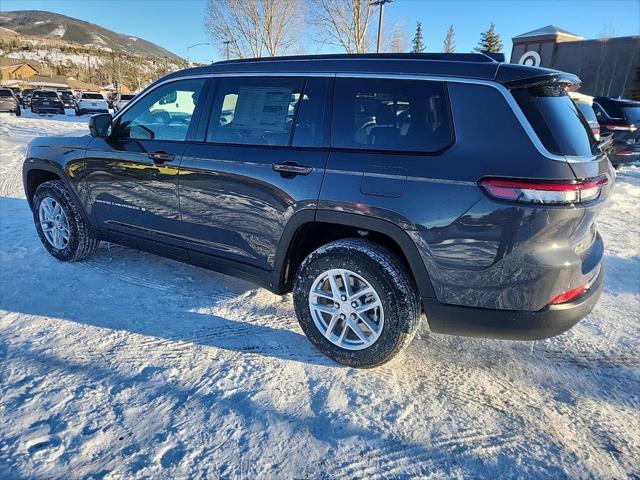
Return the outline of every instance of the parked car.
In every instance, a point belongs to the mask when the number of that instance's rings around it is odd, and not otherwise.
[[[98,93],[85,92],[80,94],[79,98],[75,101],[75,113],[79,116],[88,113],[109,113],[109,107],[107,102],[102,95]]]
[[[75,97],[72,91],[68,90],[63,90],[59,92],[58,93],[58,94],[65,108],[75,108]]]
[[[63,103],[55,91],[40,90],[36,90],[32,93],[30,104],[32,112],[39,114],[46,113],[65,114]]]
[[[0,88],[0,112],[10,112],[15,113],[16,116],[20,116],[21,114],[20,104],[16,97],[11,89],[7,88]]]
[[[600,126],[597,117],[593,108],[593,97],[576,92],[569,92],[569,95],[572,99],[587,122],[592,131],[596,141],[600,141]]]
[[[603,288],[603,242],[594,222],[616,174],[565,91],[580,83],[576,76],[552,70],[497,62],[483,54],[391,54],[387,55],[336,55],[229,61],[170,74],[152,84],[117,115],[95,115],[89,119],[90,136],[35,138],[28,147],[23,173],[25,191],[43,247],[59,261],[79,261],[90,257],[104,239],[250,280],[280,295],[292,291],[297,320],[312,343],[337,362],[357,367],[374,367],[394,357],[411,341],[424,311],[432,332],[523,340],[547,338],[566,331],[592,310]]]
[[[612,132],[616,138],[623,136],[640,128],[640,102],[623,99],[617,99],[605,97],[595,97],[593,107],[601,127],[601,132]]]
[[[113,108],[115,112],[117,112],[130,102],[135,96],[136,95],[130,94],[120,94],[115,100],[113,104]]]
[[[625,164],[632,163],[640,160],[640,129],[632,132],[629,132],[614,139],[613,148],[609,155],[610,161],[616,169]]]
[[[22,105],[25,107],[29,107],[30,103],[31,97],[34,91],[33,89],[24,89],[22,92]]]

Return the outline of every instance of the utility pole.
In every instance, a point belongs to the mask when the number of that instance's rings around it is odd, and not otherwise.
[[[231,44],[231,40],[227,40],[223,42],[225,46],[226,54],[226,60],[229,60],[230,58],[230,54],[229,45]]]
[[[380,53],[383,22],[384,10],[384,6],[385,4],[393,2],[393,0],[372,0],[370,3],[371,6],[379,6],[379,21],[377,37],[377,46],[376,53]]]

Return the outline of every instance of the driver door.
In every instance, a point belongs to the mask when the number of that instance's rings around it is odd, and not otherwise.
[[[180,217],[178,201],[178,168],[184,151],[193,137],[199,113],[204,106],[198,103],[198,98],[204,98],[204,89],[207,85],[208,79],[183,79],[162,85],[146,94],[114,121],[112,134],[106,138],[94,138],[88,146],[86,157],[86,172],[87,204],[97,225],[104,229],[118,233],[180,246]]]

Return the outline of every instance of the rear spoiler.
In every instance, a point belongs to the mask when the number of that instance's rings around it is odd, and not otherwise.
[[[566,92],[578,90],[582,82],[576,75],[564,72],[553,72],[515,80],[504,83],[505,87],[512,90],[515,89],[522,89],[534,87],[542,87],[554,85],[563,85],[564,89]]]

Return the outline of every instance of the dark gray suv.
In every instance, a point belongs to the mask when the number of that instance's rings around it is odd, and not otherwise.
[[[229,61],[173,73],[152,84],[112,118],[106,113],[89,119],[90,135],[78,138],[36,138],[30,145],[24,167],[24,186],[44,248],[61,261],[79,261],[94,253],[103,239],[248,279],[280,295],[292,291],[297,317],[308,338],[323,352],[340,363],[369,368],[389,360],[411,342],[423,311],[432,332],[510,339],[539,339],[563,333],[593,309],[603,285],[603,243],[594,223],[615,175],[605,154],[599,151],[591,130],[566,93],[579,85],[578,77],[557,71],[502,63],[480,54],[415,54],[407,55],[341,55]]]

